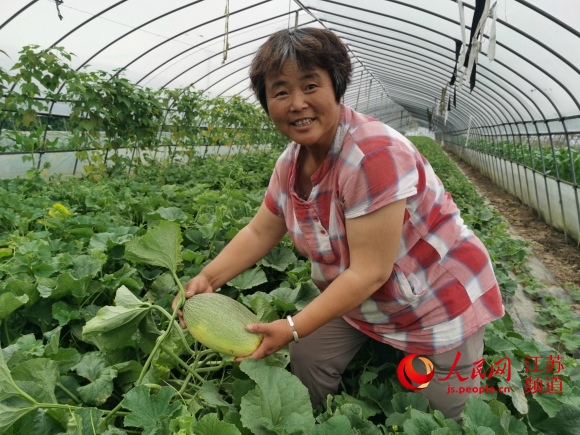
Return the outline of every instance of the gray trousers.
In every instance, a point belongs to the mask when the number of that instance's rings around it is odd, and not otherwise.
[[[354,328],[342,319],[338,318],[328,323],[310,335],[290,344],[290,356],[291,370],[309,390],[312,403],[314,407],[324,403],[328,394],[338,394],[343,372],[364,343],[370,338]],[[456,348],[436,355],[420,355],[426,357],[433,363],[435,375],[427,387],[416,391],[428,399],[432,409],[440,410],[446,417],[461,421],[461,413],[470,395],[468,388],[479,388],[481,384],[481,377],[472,378],[474,363],[482,359],[484,327],[482,327],[465,342]],[[453,365],[458,351],[462,354],[455,369],[465,380],[460,380],[455,373],[447,380],[441,381],[437,379],[447,377]],[[417,371],[424,369],[424,364],[416,357],[413,362],[418,362]]]

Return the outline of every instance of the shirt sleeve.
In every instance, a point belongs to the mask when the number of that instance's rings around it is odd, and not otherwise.
[[[358,217],[372,212],[395,201],[415,195],[417,191],[419,173],[417,169],[417,152],[410,146],[400,140],[385,140],[385,146],[376,147],[370,152],[362,156],[345,181],[343,192],[343,200],[345,215],[347,219]]]

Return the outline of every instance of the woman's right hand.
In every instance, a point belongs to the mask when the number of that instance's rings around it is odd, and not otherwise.
[[[186,300],[196,294],[203,293],[210,293],[214,291],[213,287],[212,287],[208,278],[204,274],[199,274],[193,278],[188,281],[184,286]],[[186,328],[183,318],[183,313],[180,307],[178,314],[179,322],[182,328]],[[178,306],[180,299],[179,292],[174,299],[172,305],[172,310],[175,310]]]

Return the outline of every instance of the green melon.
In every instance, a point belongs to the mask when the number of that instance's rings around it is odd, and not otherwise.
[[[246,356],[252,354],[262,341],[262,335],[246,331],[246,325],[259,323],[258,317],[242,304],[227,296],[216,293],[201,293],[195,295],[187,300],[183,308],[183,318],[189,332],[196,340],[208,348],[221,353],[236,356]]]

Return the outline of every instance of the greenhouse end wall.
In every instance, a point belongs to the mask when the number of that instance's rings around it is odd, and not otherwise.
[[[497,185],[518,198],[525,204],[535,210],[542,219],[580,244],[580,212],[577,208],[578,201],[576,188],[565,181],[559,181],[549,176],[536,172],[525,166],[500,158],[458,145],[447,142],[441,141],[442,146],[487,176]]]

